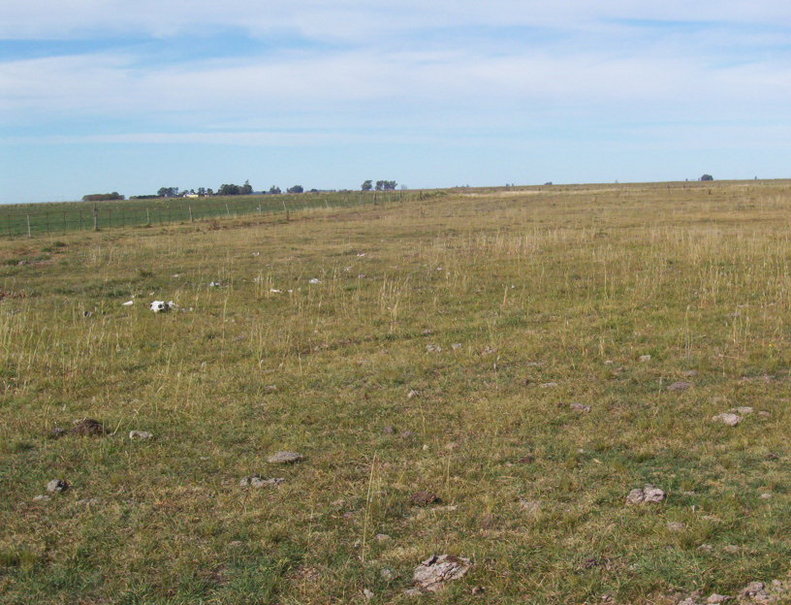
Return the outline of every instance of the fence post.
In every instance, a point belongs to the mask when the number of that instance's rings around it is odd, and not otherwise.
[[[189,214],[190,222],[194,222],[192,210],[191,205],[188,205]]]
[[[30,217],[29,215],[26,215],[27,219],[27,225],[28,237],[31,238],[32,236],[31,232]]]
[[[98,208],[96,204],[94,204],[93,211],[93,215],[94,231],[98,231],[99,230],[98,217]]]
[[[225,203],[226,212],[228,217],[230,217],[230,212],[229,207],[227,203]]]
[[[285,213],[286,213],[286,220],[289,221],[289,211],[286,205],[285,199],[282,200],[282,201]]]

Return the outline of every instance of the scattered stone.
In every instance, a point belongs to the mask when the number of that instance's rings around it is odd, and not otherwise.
[[[453,343],[451,346],[454,351],[458,350],[462,348],[462,344],[460,343]]]
[[[438,592],[445,588],[448,582],[462,578],[469,570],[471,566],[470,559],[444,554],[439,556],[433,555],[418,565],[414,571],[413,580],[419,590],[430,592]]]
[[[164,301],[154,300],[150,305],[150,310],[156,313],[163,313],[175,309],[176,305],[173,301]]]
[[[393,581],[397,577],[397,573],[390,568],[385,567],[380,570],[380,576],[384,581],[389,582]]]
[[[107,431],[103,424],[94,419],[89,418],[85,418],[81,420],[74,420],[71,432],[76,435],[83,436],[97,436],[106,434]]]
[[[419,396],[419,392],[411,388],[407,394],[407,398],[410,399],[414,398]]]
[[[47,501],[51,500],[50,496],[46,495],[37,495],[31,500],[36,501]]]
[[[699,545],[698,550],[699,550],[703,552],[713,552],[714,548],[711,544],[706,543]]]
[[[574,411],[582,413],[588,413],[591,411],[591,407],[589,405],[585,405],[581,403],[575,403],[577,402],[569,404],[569,407]]]
[[[433,504],[440,503],[441,501],[440,497],[436,494],[428,491],[419,491],[412,494],[410,498],[411,503],[416,506],[427,506]]]
[[[545,382],[547,383],[543,383],[539,384],[539,387],[544,388],[553,388],[559,386],[557,382]]]
[[[686,377],[694,377],[698,376],[699,372],[696,370],[689,370],[682,372],[682,375]]]
[[[222,285],[222,283],[218,281],[213,281],[209,283],[209,287],[214,288],[223,286]]]
[[[66,481],[62,479],[53,479],[47,483],[46,490],[51,493],[62,493],[70,488],[70,484]]]
[[[679,382],[675,382],[669,385],[667,388],[668,391],[684,391],[689,389],[694,386],[691,382],[680,381]]]
[[[766,585],[762,582],[750,582],[740,593],[739,597],[741,599],[759,603],[763,603],[770,602],[771,595],[766,590]]]
[[[720,604],[732,599],[732,597],[725,595],[721,595],[716,593],[712,593],[706,600],[706,605],[715,605]]]
[[[130,300],[123,303],[122,302],[122,306],[130,306],[134,305],[134,300]]]
[[[519,502],[520,508],[526,512],[534,515],[540,512],[541,508],[541,503],[538,501],[532,501],[525,499],[520,498]]]
[[[50,433],[50,438],[54,439],[58,439],[66,435],[67,434],[67,430],[61,427],[54,427]]]
[[[83,317],[88,318],[89,318],[94,314],[90,311],[83,311]]]
[[[378,542],[386,542],[392,540],[391,536],[390,536],[386,534],[380,533],[375,535],[375,540]]]
[[[684,522],[667,522],[667,530],[674,532],[680,532],[685,530],[687,526]]]
[[[768,492],[763,492],[765,493],[761,493],[759,497],[762,499],[770,499],[772,498],[772,494]]]
[[[370,590],[366,588],[361,592],[363,592],[363,596],[368,600],[370,600],[374,598],[374,593]]]
[[[272,455],[267,459],[270,464],[292,464],[303,460],[304,456],[300,453],[288,451],[279,451]]]
[[[153,438],[153,434],[149,432],[145,431],[137,430],[132,430],[129,434],[129,440],[147,440]]]
[[[422,335],[424,336],[428,336],[433,334],[433,330],[429,329],[425,329],[422,331]]]
[[[471,589],[471,594],[474,595],[481,595],[485,593],[485,587],[481,586],[476,586]]]
[[[312,278],[308,280],[310,284],[319,284],[322,282],[317,278]]]
[[[439,353],[443,350],[442,349],[439,345],[433,344],[430,344],[426,345],[426,351],[430,353]]]
[[[643,489],[638,488],[631,490],[628,495],[626,502],[633,505],[651,503],[660,503],[666,499],[666,493],[659,488],[647,484]]]
[[[239,484],[242,487],[248,487],[259,488],[271,486],[277,486],[285,482],[285,478],[263,478],[258,475],[253,475],[242,479]]]
[[[766,418],[771,417],[771,413],[767,411],[763,410],[762,410],[758,412],[758,415],[764,418]]]
[[[642,362],[647,362],[651,360],[652,358],[653,357],[649,354],[639,355],[639,361]]]
[[[493,354],[497,352],[496,348],[490,346],[486,346],[482,351],[481,354],[484,355],[489,355]]]
[[[400,437],[403,439],[410,439],[414,437],[415,437],[415,433],[411,431],[408,430],[401,432]]]
[[[752,414],[754,410],[752,407],[748,406],[739,406],[729,411],[742,415],[747,415]]]
[[[386,425],[381,431],[385,434],[392,435],[396,433],[396,429],[395,427],[391,425]]]
[[[422,594],[421,590],[418,588],[409,588],[404,590],[403,594],[406,596],[410,597],[417,596],[421,596]]]
[[[271,384],[273,385],[268,385],[264,386],[264,391],[269,392],[274,392],[278,391],[278,389],[277,385]]]
[[[736,426],[742,421],[742,417],[736,414],[730,413],[722,413],[712,417],[713,421],[721,422],[729,426]]]
[[[735,554],[739,553],[741,550],[740,546],[734,545],[727,545],[723,547],[723,551],[729,554]]]

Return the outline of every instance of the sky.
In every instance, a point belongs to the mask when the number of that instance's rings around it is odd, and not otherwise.
[[[791,178],[791,3],[786,0],[555,0],[366,0],[4,0],[0,5],[0,203],[73,200],[89,193],[151,194],[164,185],[186,189],[249,181],[256,190],[296,185],[321,189],[357,189],[365,179],[388,179],[411,188],[586,182],[692,180],[707,172],[717,179]]]

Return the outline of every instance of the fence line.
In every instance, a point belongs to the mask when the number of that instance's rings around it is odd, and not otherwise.
[[[97,230],[134,226],[146,227],[171,223],[186,223],[221,217],[225,218],[257,214],[284,214],[288,220],[294,212],[320,208],[325,209],[370,205],[386,202],[421,200],[434,196],[437,192],[409,191],[363,193],[357,192],[331,194],[315,197],[310,194],[287,196],[246,196],[240,199],[213,201],[209,198],[182,198],[162,200],[129,200],[102,204],[70,203],[66,209],[63,204],[57,204],[58,209],[48,209],[49,204],[31,205],[14,211],[14,207],[0,206],[0,236],[15,237],[30,237],[76,231]]]

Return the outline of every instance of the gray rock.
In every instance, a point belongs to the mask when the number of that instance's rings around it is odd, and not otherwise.
[[[380,570],[380,576],[384,581],[389,582],[395,579],[399,575],[395,571],[390,568],[385,567]]]
[[[722,413],[712,417],[713,421],[721,422],[729,426],[736,426],[742,421],[742,417],[736,414],[730,413]]]
[[[680,382],[675,382],[669,385],[667,388],[668,391],[682,391],[687,390],[693,387],[693,383],[682,381],[678,381]]]
[[[591,406],[580,403],[569,403],[569,407],[574,411],[582,413],[589,413],[591,410]]]
[[[627,496],[626,503],[634,505],[652,503],[660,503],[666,499],[666,493],[661,489],[651,485],[647,485],[643,488],[632,489]]]
[[[754,408],[753,408],[749,406],[739,406],[729,411],[731,412],[739,414],[745,416],[743,415],[748,415],[754,412]]]
[[[470,559],[444,554],[442,555],[433,555],[419,564],[414,571],[413,580],[418,589],[429,592],[438,592],[445,588],[448,582],[462,578],[469,570],[471,566]]]
[[[721,595],[716,593],[712,593],[706,600],[706,605],[717,605],[725,602],[732,599],[732,597],[725,595]]]
[[[277,486],[285,482],[285,478],[263,478],[258,475],[253,475],[242,479],[239,484],[242,487],[248,487],[259,488],[273,486]]]
[[[668,530],[674,532],[680,532],[686,529],[687,525],[682,522],[668,522],[666,525]]]
[[[426,345],[426,351],[430,353],[440,353],[442,350],[441,346],[434,344],[428,344],[430,345]]]
[[[149,432],[145,431],[136,430],[132,430],[129,434],[129,440],[147,440],[153,438],[153,434]]]
[[[391,540],[391,536],[387,535],[388,534],[378,533],[380,534],[376,534],[375,539],[378,542],[386,542]]]
[[[639,361],[642,362],[647,362],[651,360],[652,358],[653,357],[649,354],[639,355]]]
[[[51,500],[50,496],[46,495],[36,495],[32,500],[37,502],[40,501],[47,501]]]
[[[267,459],[270,464],[292,464],[303,460],[304,456],[300,453],[288,451],[279,451],[272,455]]]
[[[49,481],[46,487],[46,490],[51,493],[62,493],[70,488],[70,484],[66,481],[62,479],[54,479]]]

